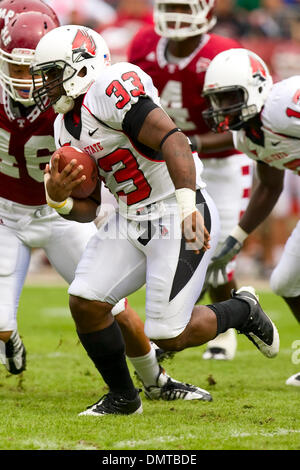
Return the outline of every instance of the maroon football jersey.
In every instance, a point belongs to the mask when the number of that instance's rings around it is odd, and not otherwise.
[[[55,117],[55,112],[51,109],[41,114],[37,107],[34,106],[26,111],[11,100],[7,94],[3,93],[2,100],[0,104],[0,196],[15,202],[26,205],[40,205],[46,203],[43,179],[43,171],[46,165],[55,149],[53,125]]]
[[[166,58],[166,50],[168,39],[158,36],[151,25],[139,31],[131,43],[128,54],[128,61],[137,65],[151,76],[160,96],[162,106],[179,127],[186,135],[203,134],[210,131],[202,117],[202,112],[208,105],[202,95],[205,73],[212,59],[219,53],[225,50],[242,47],[237,41],[213,34],[204,34],[199,45],[190,56],[182,58],[178,64],[169,63]],[[201,158],[222,158],[239,152],[232,150],[224,152],[209,154],[199,154]]]

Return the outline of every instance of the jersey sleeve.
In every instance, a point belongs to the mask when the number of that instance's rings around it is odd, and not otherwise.
[[[94,116],[107,126],[117,130],[122,130],[122,125],[126,114],[141,97],[150,97],[156,105],[160,106],[160,102],[157,91],[150,76],[144,72],[139,67],[132,64],[123,62],[111,66],[105,72],[92,86],[88,92],[84,101],[84,105],[87,106]]]
[[[246,137],[245,133],[243,129],[242,129],[238,131],[232,131],[233,141],[234,146],[236,150],[238,150],[243,153],[249,154],[249,150],[246,141]]]

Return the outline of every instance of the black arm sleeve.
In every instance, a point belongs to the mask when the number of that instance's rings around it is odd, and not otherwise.
[[[155,104],[151,98],[147,97],[140,97],[137,103],[135,103],[127,113],[123,121],[122,127],[124,131],[132,140],[137,141],[137,137],[139,133],[145,119],[150,112],[154,109],[160,107]]]

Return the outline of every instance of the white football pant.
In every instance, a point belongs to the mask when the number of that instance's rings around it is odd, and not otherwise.
[[[186,249],[186,244],[182,237],[178,208],[175,196],[163,201],[166,213],[158,219],[143,221],[129,221],[117,213],[112,214],[108,220],[90,240],[77,268],[74,280],[69,288],[69,293],[87,299],[110,303],[114,305],[121,299],[136,291],[146,283],[146,310],[145,333],[150,339],[162,339],[176,337],[184,330],[190,319],[192,310],[200,294],[205,278],[206,270],[217,244],[219,229],[219,219],[214,203],[206,191],[201,191],[207,202],[199,206],[200,210],[205,209],[206,226],[211,225],[211,249],[197,256],[192,251]]]

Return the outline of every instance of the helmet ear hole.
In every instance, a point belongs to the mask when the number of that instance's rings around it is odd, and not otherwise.
[[[85,77],[87,74],[87,67],[86,66],[82,67],[82,69],[78,72],[78,76],[83,77]]]

